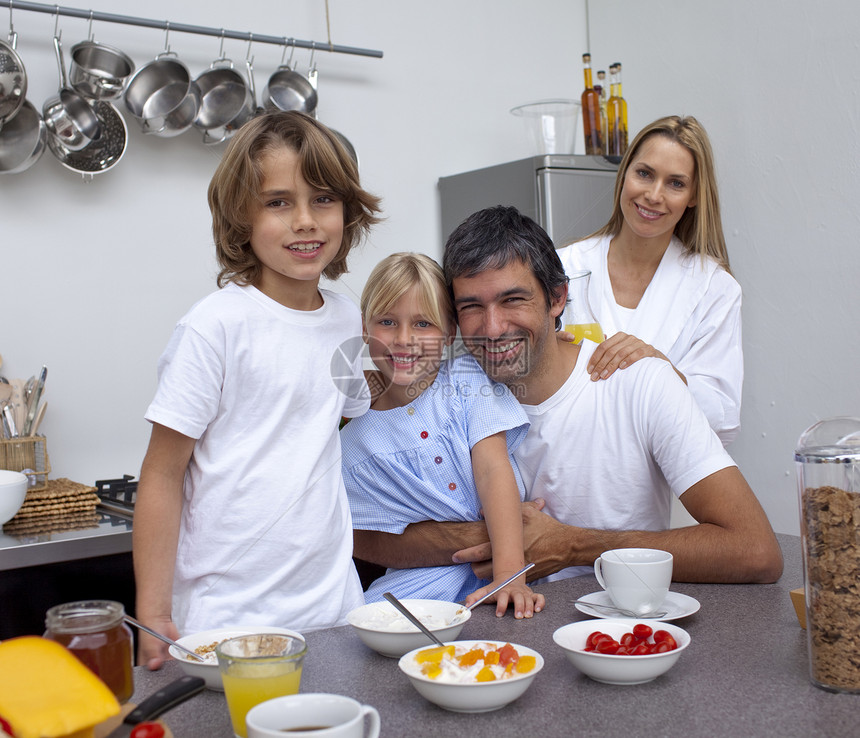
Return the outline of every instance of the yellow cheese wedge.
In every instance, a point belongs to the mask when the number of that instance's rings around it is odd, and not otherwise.
[[[120,707],[114,695],[104,683],[63,646],[51,640],[34,636],[24,636],[0,642],[0,715],[11,727],[15,738],[57,738],[70,736],[81,738],[92,735],[93,726],[120,712]]]

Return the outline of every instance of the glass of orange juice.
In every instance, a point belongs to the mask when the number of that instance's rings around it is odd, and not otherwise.
[[[574,336],[573,342],[578,344],[585,338],[600,344],[605,338],[603,331],[589,304],[588,294],[591,271],[583,270],[570,273],[568,287],[568,302],[565,307],[562,320],[565,331]]]
[[[303,660],[307,651],[305,640],[297,633],[292,635],[263,633],[234,637],[219,644],[216,648],[216,653],[234,733],[242,738],[247,737],[246,714],[254,706],[275,697],[298,694],[302,671]]]

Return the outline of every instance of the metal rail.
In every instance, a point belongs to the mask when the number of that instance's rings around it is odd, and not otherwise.
[[[311,41],[217,28],[172,22],[168,20],[157,20],[117,14],[30,2],[23,0],[0,0],[0,7],[10,7],[10,16],[13,11],[29,11],[80,18],[87,20],[114,23],[159,29],[169,32],[178,32],[241,40],[257,43],[262,43],[378,58],[383,58],[383,51],[331,44],[327,42]]]

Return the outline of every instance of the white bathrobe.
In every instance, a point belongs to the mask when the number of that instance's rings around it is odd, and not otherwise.
[[[608,272],[607,258],[611,237],[590,238],[558,250],[567,274],[584,269],[591,270],[588,300],[607,338],[620,331],[637,337],[661,351],[686,378],[688,387],[724,445],[733,440],[739,430],[743,372],[743,360],[741,334],[741,288],[734,278],[710,258],[690,255],[677,238],[673,237],[656,272],[637,307],[633,310],[616,305]]]

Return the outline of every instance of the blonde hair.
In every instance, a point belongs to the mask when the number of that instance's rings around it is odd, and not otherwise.
[[[605,226],[590,236],[615,236],[620,232],[624,219],[620,201],[624,182],[630,165],[644,142],[653,136],[661,135],[685,147],[693,156],[694,168],[696,205],[687,208],[673,231],[691,254],[713,257],[724,269],[730,273],[728,256],[723,233],[713,154],[707,133],[702,125],[693,117],[668,116],[655,121],[641,130],[630,145],[621,161],[616,178],[612,216]]]
[[[209,186],[208,199],[213,221],[212,228],[220,270],[217,279],[218,286],[223,287],[225,283],[254,284],[260,277],[261,265],[250,245],[253,217],[260,204],[259,195],[263,180],[262,161],[266,154],[281,147],[289,147],[299,156],[301,174],[310,186],[335,195],[344,203],[344,229],[340,250],[322,273],[329,279],[335,279],[347,271],[347,257],[350,251],[379,219],[380,199],[361,189],[357,166],[343,145],[332,131],[309,116],[295,111],[283,112],[265,113],[243,125],[231,140]]]
[[[421,308],[427,318],[436,326],[446,331],[453,331],[456,319],[452,301],[444,277],[442,269],[434,260],[424,254],[405,252],[392,254],[380,261],[372,271],[362,293],[360,304],[362,316],[366,324],[374,317],[387,313],[399,299],[415,285],[419,287]]]

